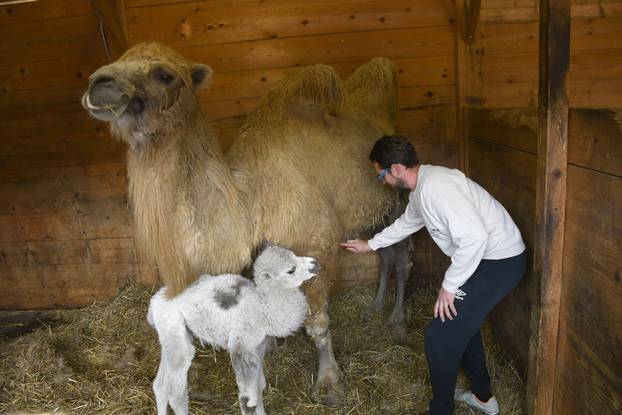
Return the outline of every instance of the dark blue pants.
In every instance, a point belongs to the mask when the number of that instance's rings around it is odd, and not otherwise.
[[[430,403],[430,415],[453,414],[454,405],[454,390],[460,366],[462,366],[470,382],[471,391],[477,396],[484,399],[491,396],[490,378],[486,365],[480,330],[487,316],[494,306],[516,286],[524,274],[526,266],[526,256],[524,252],[514,257],[500,260],[482,260],[474,273],[460,289],[465,293],[462,301],[457,298],[453,301],[459,315],[450,320],[446,319],[444,323],[438,318],[433,319],[425,330],[425,348],[433,394],[433,398]]]

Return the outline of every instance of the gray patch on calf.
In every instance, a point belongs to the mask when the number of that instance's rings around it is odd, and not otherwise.
[[[249,399],[246,395],[240,398],[240,400],[241,408],[244,415],[255,415],[256,413],[256,406],[248,406],[248,403]]]
[[[245,279],[241,279],[237,281],[230,287],[216,291],[214,295],[214,299],[218,305],[222,308],[226,310],[231,308],[235,306],[239,303],[239,299],[240,293],[243,287],[247,287],[253,284],[253,282],[249,280]]]

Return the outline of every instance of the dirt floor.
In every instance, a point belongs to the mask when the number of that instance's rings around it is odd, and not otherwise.
[[[0,413],[23,411],[27,413],[102,414],[150,414],[156,412],[151,385],[159,360],[159,349],[154,331],[145,320],[148,302],[155,289],[129,283],[112,301],[98,303],[80,310],[54,311],[39,319],[34,331],[19,335],[0,335]],[[391,307],[364,325],[359,316],[374,295],[374,287],[359,287],[333,299],[330,309],[334,346],[348,389],[345,401],[336,407],[326,407],[312,402],[310,391],[317,364],[315,348],[303,332],[279,341],[278,349],[266,358],[265,372],[268,385],[263,396],[267,411],[272,414],[333,414],[342,415],[365,414],[412,414],[426,409],[431,393],[423,348],[423,330],[431,317],[436,290],[420,289],[408,300],[409,331],[407,342],[399,345],[392,339],[390,326],[386,322]],[[235,381],[227,353],[198,345],[198,350],[190,374],[191,414],[239,414]],[[486,327],[484,333],[495,393],[504,415],[525,414],[525,387],[512,364],[502,358],[499,345],[495,345]],[[457,406],[455,414],[476,414],[466,407]]]

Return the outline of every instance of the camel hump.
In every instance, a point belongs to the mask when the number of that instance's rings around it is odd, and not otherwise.
[[[392,61],[386,58],[377,57],[357,69],[345,82],[345,86],[348,96],[348,104],[354,106],[363,111],[369,113],[374,113],[382,117],[388,116],[391,121],[394,120],[398,110],[397,95],[398,91],[397,78],[397,71]]]
[[[345,89],[341,80],[334,70],[327,65],[317,64],[304,67],[295,72],[290,74],[283,79],[277,88],[267,95],[260,106],[286,111],[303,112],[331,112],[337,109],[342,105],[345,94]]]

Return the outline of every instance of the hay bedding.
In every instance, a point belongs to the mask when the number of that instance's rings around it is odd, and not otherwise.
[[[159,360],[159,350],[155,333],[147,323],[145,318],[148,301],[155,290],[129,283],[113,301],[96,303],[81,310],[53,312],[58,322],[17,338],[0,338],[0,413],[10,413],[16,411],[88,414],[155,414],[155,406],[151,386]],[[344,404],[331,408],[314,404],[309,394],[316,363],[316,351],[312,343],[302,332],[279,342],[278,348],[267,357],[265,371],[268,384],[264,396],[266,408],[271,414],[410,414],[426,409],[431,393],[423,348],[423,329],[430,318],[436,290],[419,289],[409,301],[409,337],[406,345],[398,345],[392,340],[390,327],[385,323],[387,316],[376,316],[366,326],[360,322],[359,314],[372,299],[375,291],[372,287],[359,287],[332,300],[330,310],[334,347],[348,386],[348,393]],[[197,353],[190,372],[191,414],[239,414],[235,380],[227,353],[197,346]],[[504,415],[524,414],[524,386],[512,365],[502,360],[488,333],[484,333],[495,391]],[[457,406],[455,414],[476,414],[466,407]]]

